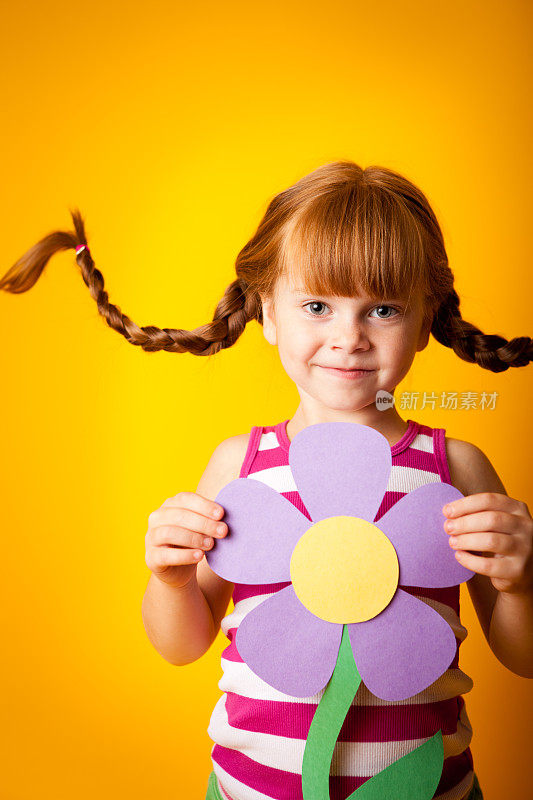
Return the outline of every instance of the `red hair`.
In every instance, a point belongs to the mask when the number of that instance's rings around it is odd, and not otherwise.
[[[84,280],[107,324],[131,342],[147,351],[189,352],[198,355],[210,355],[233,345],[252,319],[262,324],[262,298],[274,297],[277,280],[283,274],[295,275],[311,294],[353,296],[363,289],[378,300],[393,297],[410,298],[414,292],[422,292],[433,336],[463,359],[495,372],[526,365],[532,360],[532,339],[527,336],[509,340],[499,335],[488,335],[462,318],[441,230],[425,194],[405,177],[385,167],[371,166],[364,169],[350,160],[324,164],[275,196],[270,202],[252,238],[243,247],[235,261],[236,276],[216,306],[212,321],[191,331],[138,325],[107,299],[102,273],[97,269],[87,246],[75,256]],[[23,255],[0,280],[0,289],[15,293],[25,292],[35,284],[53,253],[87,244],[84,223],[79,210],[72,211],[74,232],[57,231],[47,235]]]

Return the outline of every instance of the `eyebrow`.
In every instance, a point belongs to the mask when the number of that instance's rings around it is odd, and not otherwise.
[[[384,298],[378,297],[372,297],[362,298],[355,296],[351,299],[361,299],[368,302],[382,302],[380,303],[390,302],[407,303],[406,298],[389,296],[385,296]],[[297,287],[291,290],[297,295],[304,295],[328,297],[336,297],[336,295],[330,295],[327,293],[315,293],[307,291],[304,287]]]
[[[304,287],[297,286],[299,287],[293,288],[291,286],[291,290],[296,294],[302,294],[309,295],[318,294],[322,294],[322,296],[334,296],[335,295],[330,295],[326,292],[322,293],[315,293],[308,290]]]

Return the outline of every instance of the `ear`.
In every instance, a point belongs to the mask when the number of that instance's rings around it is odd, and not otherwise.
[[[421,328],[417,345],[417,352],[425,349],[428,343],[432,325],[433,319],[433,314],[430,314],[423,322]]]
[[[261,296],[263,324],[263,333],[267,341],[272,345],[277,345],[277,335],[273,300],[270,298],[265,298]]]

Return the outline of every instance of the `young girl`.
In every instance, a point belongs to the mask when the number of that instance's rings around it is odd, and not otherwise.
[[[451,483],[466,496],[444,507],[444,527],[459,562],[477,574],[467,583],[482,629],[495,656],[515,674],[533,677],[533,521],[525,503],[509,497],[488,458],[474,444],[446,437],[444,430],[402,418],[392,402],[384,411],[375,404],[379,390],[392,393],[408,372],[417,351],[425,349],[430,334],[463,359],[495,372],[529,364],[533,355],[532,339],[486,335],[462,318],[440,228],[425,195],[408,180],[389,169],[340,161],[322,166],[273,198],[255,234],[236,257],[236,276],[216,308],[212,322],[193,331],[138,326],[108,301],[102,276],[91,259],[80,214],[73,211],[75,232],[53,232],[28,251],[0,281],[5,291],[24,292],[35,283],[53,252],[74,247],[84,280],[109,326],[143,349],[210,355],[234,344],[250,320],[258,320],[269,343],[277,346],[284,369],[297,386],[301,402],[291,418],[226,439],[215,449],[195,493],[180,492],[149,515],[145,560],[151,571],[141,610],[149,639],[164,659],[177,666],[195,661],[208,650],[221,626],[230,643],[222,655],[221,695],[210,720],[209,733],[214,743],[207,798],[242,800],[301,800],[301,747],[321,695],[301,699],[279,693],[254,675],[233,645],[239,623],[250,610],[287,584],[243,585],[229,583],[211,571],[203,554],[228,533],[223,508],[213,501],[222,488],[238,476],[263,481],[305,512],[290,475],[288,453],[293,436],[310,424],[338,421],[361,423],[379,430],[390,443],[394,476],[380,510],[380,516],[409,491],[434,480]],[[445,675],[409,701],[385,702],[361,686],[343,725],[331,767],[331,800],[342,800],[372,776],[442,729],[444,737],[444,768],[435,796],[442,800],[482,798],[469,748],[472,732],[462,695],[472,688],[472,681],[459,667],[459,647],[467,632],[459,620],[459,588],[407,590],[433,607],[449,622],[457,638],[456,655]],[[223,617],[233,596],[234,612]]]

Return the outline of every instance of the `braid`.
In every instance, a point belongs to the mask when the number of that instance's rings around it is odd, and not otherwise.
[[[533,340],[529,337],[518,337],[508,340],[501,336],[483,334],[480,329],[464,320],[459,309],[460,300],[456,292],[453,288],[438,309],[433,321],[431,332],[440,343],[451,348],[460,358],[494,372],[504,371],[511,367],[527,366],[533,359]]]
[[[259,318],[261,304],[256,294],[249,291],[246,282],[239,277],[230,284],[216,307],[212,321],[191,331],[151,326],[140,327],[121,311],[119,307],[109,302],[102,273],[97,269],[87,245],[83,220],[79,211],[74,209],[71,213],[74,222],[75,232],[56,231],[43,238],[17,261],[0,281],[0,289],[13,293],[25,292],[35,284],[52,255],[60,250],[73,249],[80,245],[86,246],[75,256],[84,281],[97,304],[98,310],[110,327],[125,337],[127,341],[150,353],[160,350],[177,353],[189,352],[195,355],[211,355],[234,344],[250,320]]]

